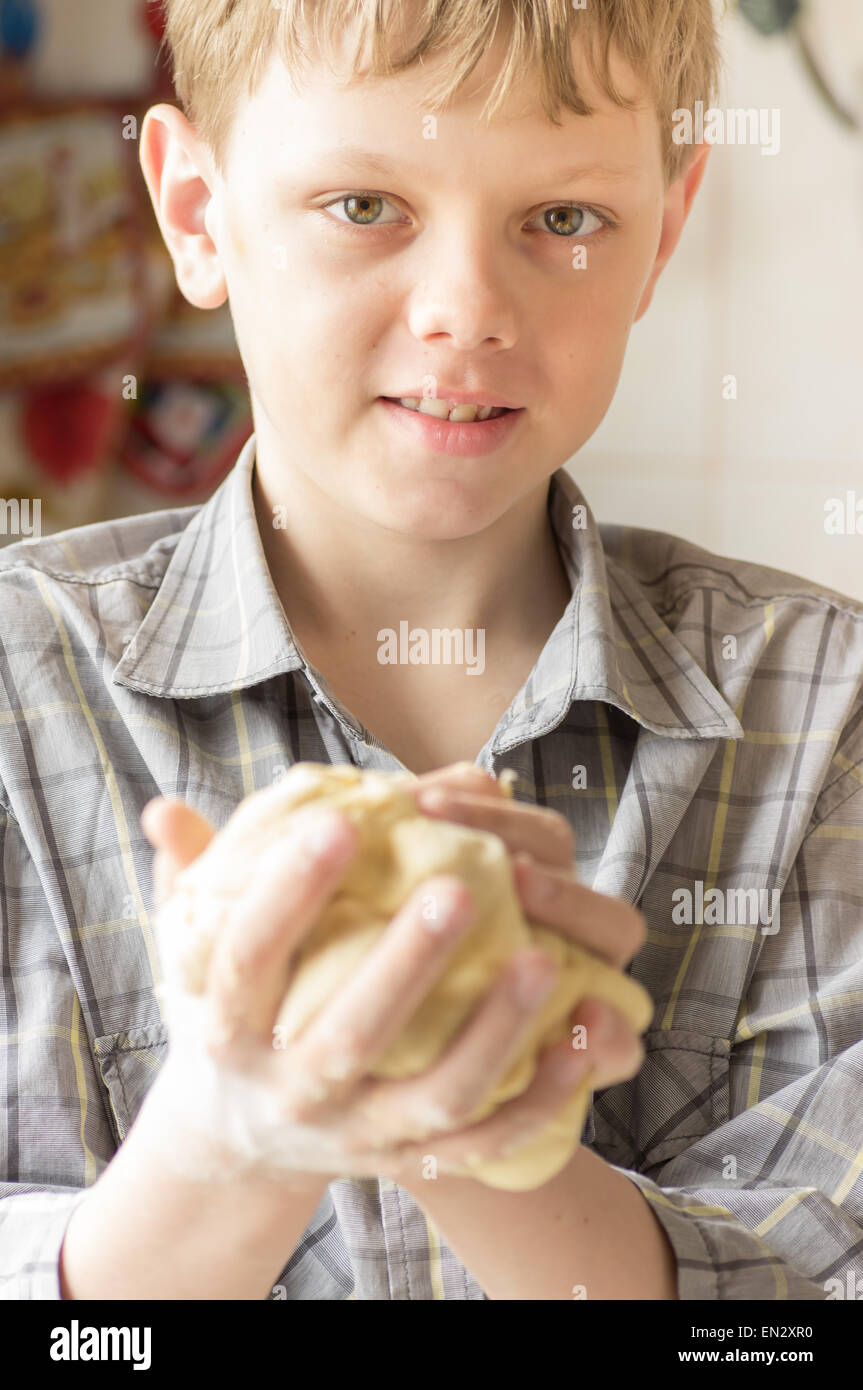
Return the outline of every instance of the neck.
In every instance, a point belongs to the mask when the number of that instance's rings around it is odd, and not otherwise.
[[[483,532],[455,540],[417,540],[361,520],[334,504],[300,469],[289,470],[277,459],[273,468],[259,451],[252,477],[252,490],[259,531],[272,578],[290,625],[302,643],[304,631],[314,633],[318,642],[337,642],[347,634],[376,633],[407,618],[412,626],[490,630],[509,640],[530,640],[540,623],[558,620],[572,593],[547,512],[548,484],[547,479]]]

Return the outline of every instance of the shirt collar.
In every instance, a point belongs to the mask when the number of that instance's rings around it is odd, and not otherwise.
[[[679,738],[743,737],[741,723],[691,655],[650,605],[643,590],[625,567],[606,558],[600,528],[575,482],[562,467],[551,476],[549,515],[574,593],[513,705],[493,749],[497,753],[561,723],[574,700],[607,700],[656,734]],[[163,698],[194,698],[246,688],[273,676],[303,668],[318,698],[361,735],[362,729],[302,657],[270,575],[257,525],[252,488],[256,438],[253,433],[229,474],[181,533],[153,602],[111,675],[115,684]]]
[[[602,536],[625,541],[627,528],[597,523],[582,492],[564,467],[552,474],[548,512],[574,593],[513,707],[517,723],[525,719],[532,737],[548,731],[564,720],[574,700],[599,700],[611,703],[655,734],[681,739],[743,738],[744,731],[736,715],[685,646],[666,625],[631,572],[607,552]],[[495,751],[511,746],[509,734]]]

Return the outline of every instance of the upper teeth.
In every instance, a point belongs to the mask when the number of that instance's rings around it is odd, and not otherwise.
[[[448,419],[455,422],[465,422],[484,421],[504,413],[504,407],[491,407],[472,404],[455,404],[441,398],[430,397],[420,398],[399,398],[399,403],[403,406],[442,419]]]

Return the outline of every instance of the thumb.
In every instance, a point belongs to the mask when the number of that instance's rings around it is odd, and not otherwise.
[[[147,803],[141,814],[141,825],[149,841],[157,851],[153,866],[154,888],[158,907],[173,893],[174,883],[179,872],[196,859],[216,834],[216,826],[180,798],[157,797]]]

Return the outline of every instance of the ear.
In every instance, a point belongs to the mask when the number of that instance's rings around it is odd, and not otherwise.
[[[158,104],[146,113],[140,136],[140,162],[162,236],[173,262],[177,283],[185,298],[197,308],[216,309],[227,300],[227,284],[217,248],[208,225],[216,176],[210,153],[194,128],[179,108],[168,104]]]
[[[649,307],[658,278],[677,245],[697,191],[701,183],[710,151],[712,146],[707,143],[696,147],[694,154],[685,168],[667,190],[663,213],[661,239],[650,277],[646,285],[633,321],[637,322]]]

